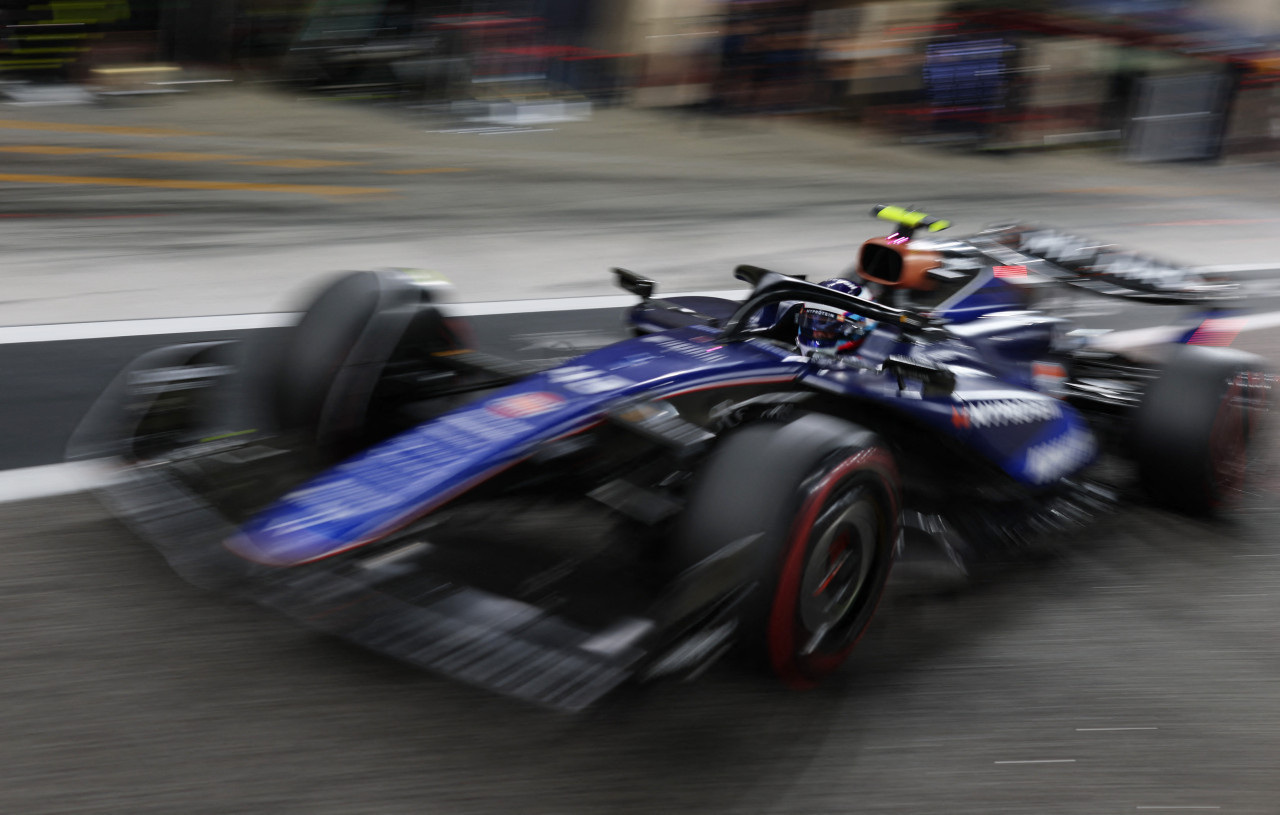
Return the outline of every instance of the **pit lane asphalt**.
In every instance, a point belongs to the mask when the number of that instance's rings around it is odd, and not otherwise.
[[[967,585],[900,568],[875,623],[845,671],[815,692],[789,693],[723,664],[695,682],[626,693],[579,717],[555,715],[453,684],[308,632],[270,613],[188,587],[85,495],[0,506],[0,765],[6,768],[0,811],[39,813],[574,813],[946,813],[950,815],[1124,813],[1167,809],[1274,815],[1280,796],[1280,684],[1280,546],[1280,494],[1272,472],[1241,513],[1224,524],[1192,521],[1139,505],[1102,521],[1059,560]],[[1280,330],[1242,337],[1241,346],[1276,357]]]

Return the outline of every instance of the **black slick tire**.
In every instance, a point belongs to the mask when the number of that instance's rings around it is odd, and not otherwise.
[[[1133,422],[1132,449],[1141,485],[1158,504],[1192,515],[1205,515],[1229,508],[1238,497],[1250,464],[1253,445],[1266,409],[1265,361],[1254,355],[1228,348],[1181,346],[1175,347],[1157,378],[1148,386]]]
[[[828,415],[806,414],[789,423],[757,422],[731,432],[709,458],[694,486],[677,536],[675,554],[681,565],[689,565],[747,537],[753,539],[751,590],[740,616],[740,650],[752,661],[766,665],[790,687],[809,687],[840,667],[868,626],[883,593],[894,558],[899,526],[899,485],[893,458],[873,433]]]

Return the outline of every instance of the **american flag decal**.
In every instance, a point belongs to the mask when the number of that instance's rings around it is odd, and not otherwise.
[[[1022,265],[1011,265],[1009,266],[994,266],[993,271],[996,278],[1025,277],[1027,274],[1027,268]]]
[[[1231,345],[1244,326],[1244,320],[1239,318],[1211,318],[1203,321],[1187,340],[1187,344],[1207,346],[1226,347]]]

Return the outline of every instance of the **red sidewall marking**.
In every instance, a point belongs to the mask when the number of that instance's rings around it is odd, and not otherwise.
[[[798,617],[798,598],[803,576],[809,540],[813,525],[831,493],[842,480],[853,473],[868,472],[877,476],[889,503],[888,530],[892,540],[896,540],[898,511],[893,487],[897,479],[896,468],[887,452],[879,448],[869,448],[860,451],[844,461],[824,476],[805,499],[789,536],[778,584],[769,613],[767,628],[767,646],[770,664],[779,677],[789,686],[800,689],[815,686],[818,676],[831,672],[845,660],[865,631],[865,626],[852,641],[835,653],[805,658],[812,671],[805,671],[797,652],[797,635],[802,626]],[[868,618],[873,615],[880,600],[878,596]]]

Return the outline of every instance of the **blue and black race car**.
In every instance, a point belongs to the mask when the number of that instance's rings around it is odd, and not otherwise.
[[[655,297],[653,281],[615,269],[620,285],[641,299],[626,315],[633,337],[539,371],[475,351],[428,286],[401,271],[348,273],[322,290],[283,339],[178,345],[145,354],[120,375],[87,416],[72,445],[73,458],[109,458],[120,466],[104,498],[191,581],[243,594],[312,626],[451,677],[550,706],[578,710],[625,682],[694,675],[734,648],[793,686],[811,685],[840,666],[868,626],[899,554],[929,545],[965,572],[1039,551],[1041,540],[1073,528],[1136,490],[1178,511],[1210,514],[1230,505],[1249,473],[1252,448],[1273,385],[1260,358],[1220,345],[1233,324],[1221,316],[1188,325],[1185,337],[1135,355],[1122,354],[1042,307],[1065,291],[1214,310],[1232,305],[1233,285],[1044,229],[1006,225],[950,242],[933,237],[947,222],[895,207],[876,207],[894,232],[865,241],[854,269],[821,284],[745,265],[736,274],[752,286],[745,300]]]

